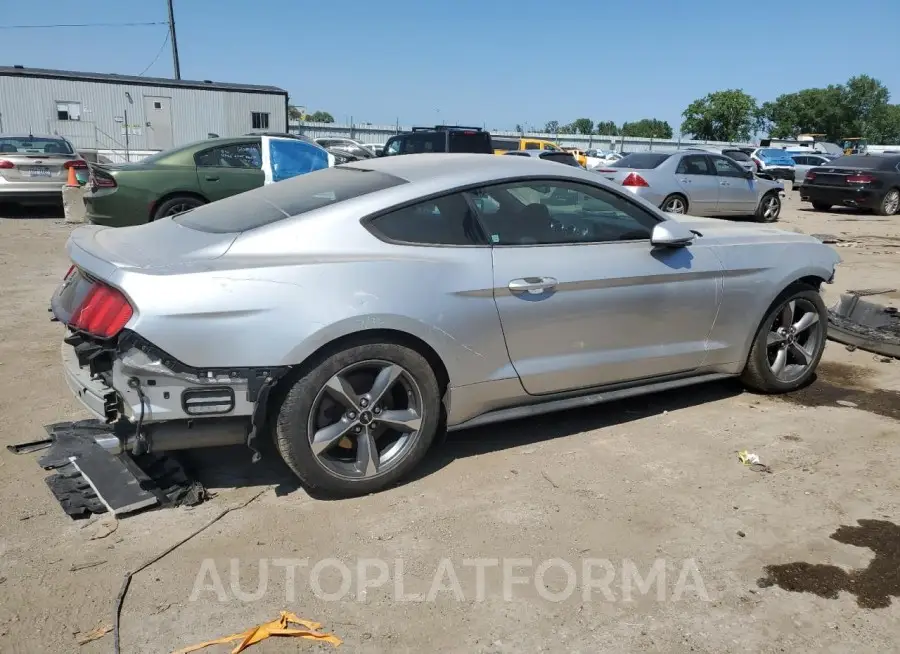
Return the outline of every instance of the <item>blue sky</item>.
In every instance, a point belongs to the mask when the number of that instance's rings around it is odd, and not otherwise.
[[[682,110],[693,100],[717,89],[742,88],[761,102],[798,89],[844,82],[854,74],[867,73],[887,84],[894,102],[900,102],[900,0],[593,0],[340,0],[332,2],[302,2],[298,0],[174,0],[182,78],[276,85],[289,90],[293,103],[331,112],[337,121],[414,124],[441,122],[484,125],[491,129],[512,129],[516,124],[541,126],[550,119],[565,123],[580,117],[618,122],[653,117],[668,120],[677,133]],[[138,75],[154,60],[165,39],[166,26],[67,29],[0,29],[4,64]],[[24,1],[3,0],[1,26],[58,23],[166,21],[166,0],[36,0]],[[170,77],[173,68],[168,44],[146,75]],[[848,16],[858,17],[859,25],[850,20],[847,37],[839,29]]]

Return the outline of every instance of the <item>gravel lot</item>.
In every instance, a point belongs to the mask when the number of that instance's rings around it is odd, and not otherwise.
[[[263,493],[133,578],[123,609],[122,652],[165,652],[244,630],[288,610],[324,624],[352,652],[627,652],[895,652],[900,605],[900,553],[900,363],[829,343],[816,384],[787,399],[754,396],[730,382],[450,435],[419,479],[379,495],[342,501],[314,500],[297,487],[272,453],[254,467],[243,449],[210,452],[200,474],[216,496],[200,507],[149,512],[119,521],[72,521],[49,493],[35,455],[0,455],[0,652],[110,652],[112,634],[79,647],[83,634],[108,623],[124,573],[190,534],[225,509]],[[60,326],[49,321],[47,301],[67,266],[63,245],[70,228],[57,217],[0,218],[0,333],[0,431],[4,445],[41,438],[43,424],[85,416],[64,385],[58,365]],[[836,246],[844,260],[825,301],[850,288],[900,287],[900,219],[842,212],[815,214],[792,193],[782,216],[782,227],[845,239]],[[330,645],[284,638],[254,646],[260,652],[325,651]],[[773,473],[754,472],[737,461],[737,450],[756,452]],[[308,561],[288,584],[285,558]],[[488,559],[481,591],[472,559]],[[359,593],[362,578],[378,581],[380,571],[389,581]],[[341,594],[341,564],[351,587]],[[514,574],[524,582],[503,588]]]

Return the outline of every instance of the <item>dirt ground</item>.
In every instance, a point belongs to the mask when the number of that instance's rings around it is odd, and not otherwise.
[[[74,521],[65,515],[48,490],[34,454],[0,453],[0,652],[111,652],[112,633],[80,646],[84,634],[111,622],[114,602],[124,574],[201,527],[224,510],[262,493],[133,578],[122,612],[122,652],[162,652],[242,631],[288,609],[344,639],[343,649],[354,652],[845,652],[894,652],[900,630],[900,363],[829,342],[816,384],[788,399],[754,396],[729,382],[454,434],[430,458],[426,471],[406,485],[374,496],[342,501],[320,501],[297,489],[285,467],[270,453],[254,467],[244,449],[211,451],[200,475],[216,497],[199,507],[159,510],[119,520]],[[48,299],[67,266],[63,245],[70,228],[57,217],[0,218],[0,437],[5,445],[41,438],[43,424],[85,416],[61,378],[58,360],[61,327],[49,321]],[[847,288],[900,287],[900,220],[843,212],[815,214],[792,193],[780,223],[787,228],[845,239],[835,246],[843,258],[836,281],[826,292],[829,305]],[[332,645],[281,637],[256,645],[251,652],[329,651]],[[754,451],[773,472],[755,472],[738,461],[738,450]],[[481,585],[472,559],[486,559]],[[301,564],[290,583],[287,564]],[[374,584],[360,593],[365,578]]]

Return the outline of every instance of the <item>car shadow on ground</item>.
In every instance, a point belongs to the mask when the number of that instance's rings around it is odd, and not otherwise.
[[[57,204],[28,206],[6,203],[0,203],[0,217],[11,219],[62,219],[64,216],[64,211],[61,203]]]
[[[529,445],[639,420],[664,413],[733,397],[745,391],[737,380],[725,380],[572,410],[558,412],[486,426],[440,434],[439,439],[426,458],[401,484],[408,484],[436,473],[458,459]],[[261,444],[262,459],[257,463],[251,463],[248,449],[240,446],[187,451],[178,455],[187,470],[213,494],[218,489],[254,486],[276,485],[276,495],[283,496],[301,488],[297,479],[283,462],[272,443],[265,439]],[[311,497],[324,500],[337,499],[329,495],[306,489]]]

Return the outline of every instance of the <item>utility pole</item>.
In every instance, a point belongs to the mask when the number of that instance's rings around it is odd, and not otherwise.
[[[179,58],[177,44],[173,5],[173,0],[167,0],[169,21],[170,39],[171,42],[175,79],[181,79]]]

